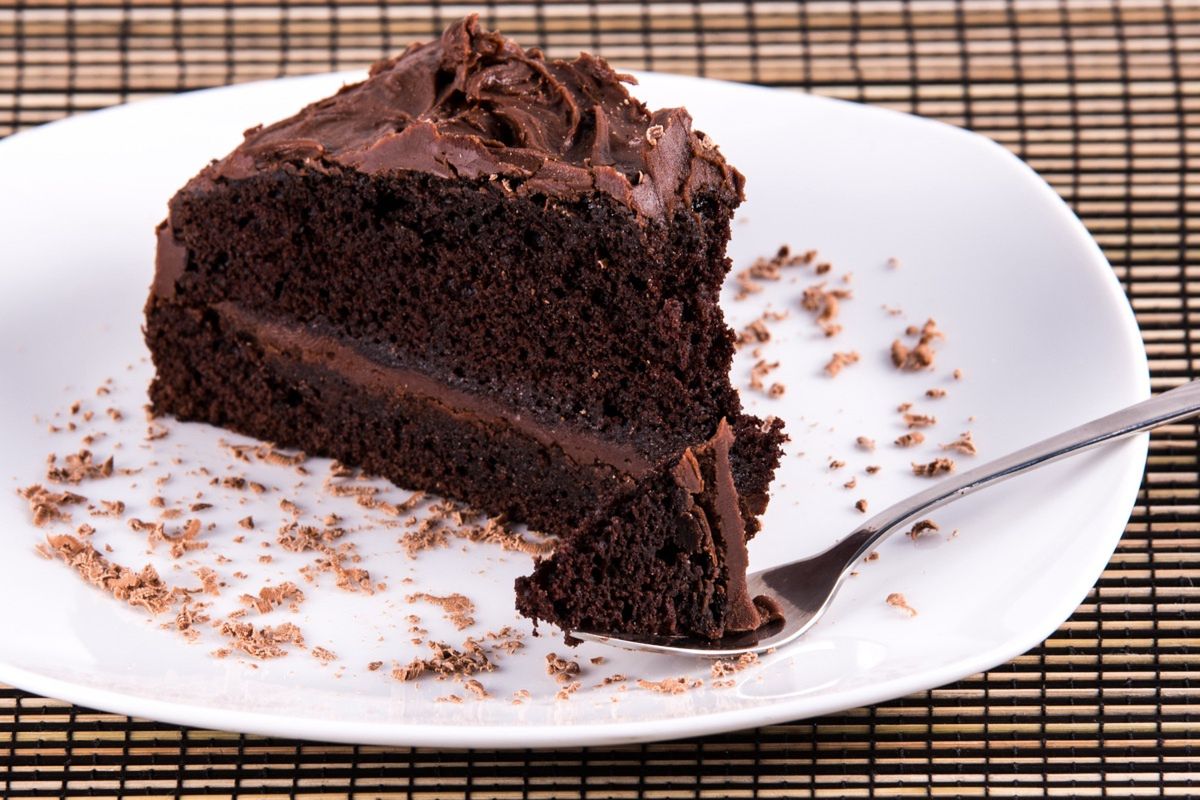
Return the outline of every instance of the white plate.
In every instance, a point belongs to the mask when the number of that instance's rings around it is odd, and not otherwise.
[[[233,460],[216,443],[228,434],[204,426],[171,424],[169,438],[142,443],[144,388],[150,374],[138,328],[152,264],[153,230],[171,193],[209,159],[227,152],[250,124],[277,119],[342,84],[345,74],[254,84],[139,103],[50,125],[0,142],[0,474],[9,487],[0,497],[0,681],[91,707],[196,726],[347,742],[435,746],[511,747],[589,745],[680,737],[774,723],[881,701],[943,684],[998,664],[1037,644],[1074,610],[1113,553],[1138,489],[1146,453],[1145,438],[1104,449],[1009,483],[935,514],[942,533],[916,542],[899,536],[845,588],[828,617],[803,640],[737,675],[736,687],[714,688],[703,662],[580,647],[584,688],[565,701],[544,671],[544,653],[565,650],[556,635],[535,639],[481,680],[496,699],[477,700],[455,683],[397,681],[366,664],[416,656],[404,616],[417,612],[432,635],[453,640],[506,624],[529,628],[512,610],[511,579],[528,568],[527,558],[488,545],[454,546],[407,559],[388,528],[352,535],[373,576],[390,587],[370,597],[303,583],[295,571],[310,558],[257,547],[284,515],[276,504],[285,495],[319,514],[337,507],[316,488],[328,465],[317,461],[306,489],[288,469],[255,465],[250,472],[279,490],[242,506],[187,471],[203,463],[222,475]],[[737,269],[782,244],[819,249],[834,281],[852,271],[854,298],[842,304],[842,335],[825,340],[796,302],[812,271],[797,269],[750,300],[725,302],[731,323],[740,327],[771,304],[791,312],[763,353],[783,365],[770,377],[788,386],[781,400],[742,390],[751,410],[783,416],[793,437],[751,562],[758,568],[820,550],[857,524],[853,501],[866,496],[875,510],[926,485],[907,466],[969,427],[987,458],[1148,396],[1147,364],[1131,310],[1099,248],[1050,188],[1012,155],[981,137],[919,118],[798,94],[695,79],[646,74],[637,93],[652,106],[684,104],[748,178],[748,201],[740,212],[731,252]],[[310,645],[330,647],[340,660],[325,666],[301,651],[271,662],[211,658],[215,632],[195,645],[79,581],[65,566],[34,554],[39,537],[14,489],[41,479],[47,452],[72,452],[81,432],[50,434],[46,422],[77,397],[98,414],[91,425],[113,433],[94,447],[126,466],[185,457],[163,492],[173,501],[202,489],[221,506],[203,516],[220,524],[194,559],[209,565],[220,551],[236,561],[216,567],[231,585],[218,600],[228,608],[268,578],[297,580],[309,594],[299,613],[276,612],[270,620],[299,622]],[[79,514],[124,564],[154,562],[171,583],[194,586],[196,579],[120,523]],[[932,373],[897,373],[887,361],[890,341],[932,315],[947,334]],[[479,625],[461,634],[441,628],[437,609],[403,600],[415,589],[465,592],[479,605]],[[124,497],[133,516],[153,517],[151,473],[79,486],[92,498]],[[705,679],[704,687],[673,697],[641,689],[589,688],[614,671],[649,680],[682,675]],[[903,429],[895,406],[906,400],[940,418],[924,447],[907,452],[889,444]],[[821,369],[833,350],[859,350],[862,361],[830,380]],[[263,531],[239,547],[233,519],[252,512]],[[920,615],[911,620],[883,602],[889,593],[902,592]],[[753,358],[741,353],[734,377],[744,387]],[[873,455],[854,449],[858,434],[880,441]],[[120,426],[102,414],[110,404],[126,411]],[[98,398],[93,388],[114,377],[114,394]],[[452,691],[467,698],[461,705],[434,701]],[[935,385],[950,391],[944,400],[922,398]],[[519,706],[508,698],[524,687],[533,697]],[[877,476],[862,473],[870,462],[884,465]]]

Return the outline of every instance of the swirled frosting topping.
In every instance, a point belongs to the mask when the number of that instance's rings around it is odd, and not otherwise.
[[[573,61],[547,60],[538,49],[526,50],[498,33],[482,30],[475,15],[451,25],[437,41],[413,45],[397,57],[376,63],[365,81],[352,85],[274,125],[251,129],[238,149],[205,171],[204,178],[241,179],[280,163],[335,164],[373,174],[397,171],[419,171],[446,178],[491,180],[515,194],[537,194],[571,200],[593,191],[603,192],[648,217],[663,217],[698,192],[729,189],[741,195],[742,179],[705,135],[692,130],[690,115],[682,108],[651,111],[629,94],[625,84],[636,83],[632,77],[614,72],[603,60],[584,53]]]

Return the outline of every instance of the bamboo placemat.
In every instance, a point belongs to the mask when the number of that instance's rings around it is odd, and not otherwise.
[[[136,98],[226,83],[363,66],[469,11],[557,57],[591,49],[617,64],[791,87],[913,112],[972,128],[1011,148],[1051,182],[1097,237],[1134,304],[1150,356],[1154,389],[1163,390],[1196,376],[1200,270],[1200,2],[1129,0],[941,0],[937,2],[493,3],[476,6],[398,2],[322,2],[318,0],[4,0],[0,7],[0,136],[59,117]],[[188,729],[94,712],[0,687],[0,792],[7,796],[116,795],[390,795],[406,797],[614,797],[1192,795],[1193,749],[1200,740],[1200,624],[1190,618],[1200,609],[1200,478],[1195,423],[1158,431],[1137,505],[1114,559],[1076,614],[1039,648],[997,669],[931,692],[815,720],[703,739],[652,745],[549,752],[456,752],[319,745]]]

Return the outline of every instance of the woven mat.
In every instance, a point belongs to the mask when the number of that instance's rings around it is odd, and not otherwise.
[[[1200,488],[1196,425],[1188,422],[1155,433],[1145,481],[1124,538],[1099,582],[1071,619],[1039,648],[986,674],[890,703],[799,723],[675,743],[555,752],[450,752],[318,745],[188,729],[99,713],[0,687],[0,793],[7,796],[112,795],[381,795],[460,798],[519,797],[954,796],[1192,795],[1193,749],[1200,740],[1200,624],[1190,618],[1200,607]],[[1200,2],[1033,0],[907,2],[583,3],[489,4],[479,7],[488,23],[560,57],[588,48],[623,66],[758,82],[886,106],[973,128],[1012,149],[1051,182],[1097,237],[1133,302],[1149,352],[1156,391],[1196,376],[1194,315],[1200,312]],[[247,80],[358,67],[437,31],[472,7],[400,2],[149,0],[4,0],[0,5],[0,136],[62,116],[145,96]]]

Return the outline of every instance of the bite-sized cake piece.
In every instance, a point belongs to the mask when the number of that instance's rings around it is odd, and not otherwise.
[[[440,38],[373,66],[369,77],[277,124],[251,129],[236,150],[205,168],[170,200],[168,219],[159,227],[156,277],[146,309],[146,337],[157,372],[149,392],[155,412],[211,423],[363,467],[407,487],[440,493],[568,540],[595,515],[640,486],[642,478],[713,436],[723,418],[737,434],[731,453],[736,489],[761,510],[783,437],[780,424],[747,417],[728,378],[734,342],[718,304],[733,210],[741,201],[743,180],[682,108],[651,111],[627,93],[624,77],[593,56],[555,62],[480,27],[473,16],[453,25]]]
[[[670,636],[688,634],[715,639],[728,632],[754,630],[779,611],[770,597],[751,598],[746,585],[747,541],[758,529],[757,517],[765,506],[766,486],[755,486],[755,495],[739,494],[735,482],[752,480],[754,476],[736,475],[731,456],[736,434],[724,419],[711,440],[685,450],[682,455],[641,478],[637,487],[597,515],[538,565],[532,575],[517,580],[519,611],[532,618],[552,621],[566,630]]]

